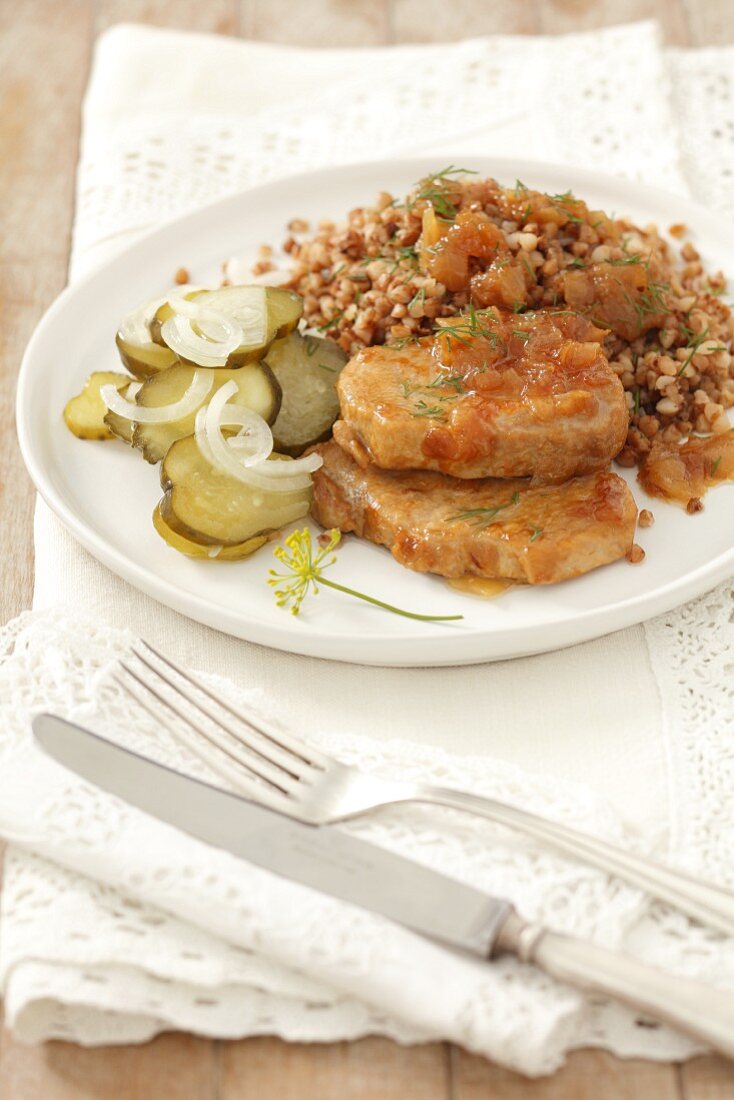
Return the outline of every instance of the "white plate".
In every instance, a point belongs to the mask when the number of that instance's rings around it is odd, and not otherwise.
[[[701,593],[734,572],[734,486],[724,486],[708,495],[704,512],[690,518],[681,509],[648,500],[629,474],[638,505],[653,507],[657,523],[637,536],[648,556],[642,566],[619,562],[576,580],[549,587],[515,588],[492,602],[457,594],[439,578],[412,573],[397,565],[387,551],[354,539],[345,540],[330,577],[413,611],[441,614],[463,613],[463,622],[429,625],[403,619],[326,589],[307,602],[298,618],[277,607],[265,577],[274,560],[268,548],[242,563],[194,562],[169,549],[155,533],[149,517],[160,494],[157,472],[120,444],[80,442],[69,433],[60,416],[64,404],[92,370],[119,369],[112,336],[123,313],[169,286],[174,272],[185,262],[195,283],[216,279],[222,260],[233,255],[253,255],[262,242],[281,243],[291,217],[340,219],[352,207],[370,202],[381,189],[404,194],[412,182],[436,168],[433,162],[414,160],[357,165],[301,175],[230,197],[161,227],[64,292],[47,313],[30,342],[20,371],[17,418],[22,454],[38,490],[74,536],[103,563],[144,592],[185,615],[236,636],[293,652],[351,662],[399,666],[465,664],[536,653],[577,643],[644,620]],[[717,216],[689,202],[631,183],[572,168],[476,157],[470,167],[509,182],[519,177],[530,186],[557,193],[571,189],[596,207],[630,216],[640,224],[686,222],[707,265],[726,270],[734,250],[734,237]]]

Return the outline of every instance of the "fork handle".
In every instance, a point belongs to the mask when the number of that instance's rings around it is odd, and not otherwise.
[[[619,878],[671,905],[693,918],[729,935],[734,935],[734,893],[718,887],[559,823],[547,820],[523,810],[495,800],[447,788],[422,786],[410,800],[443,805],[485,817],[494,822],[513,828]]]
[[[495,951],[515,954],[524,961],[533,963],[558,980],[591,992],[611,996],[704,1042],[729,1058],[734,1058],[734,998],[731,993],[653,969],[624,954],[613,951],[584,940],[551,931],[522,921],[514,911],[507,919],[495,943]]]

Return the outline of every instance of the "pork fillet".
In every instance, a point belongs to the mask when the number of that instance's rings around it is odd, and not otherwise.
[[[599,342],[605,333],[580,317],[558,313],[504,315],[490,309],[445,322],[436,339],[402,347],[374,346],[359,351],[342,371],[338,384],[341,412],[333,436],[362,466],[371,463],[389,470],[431,469],[460,478],[533,477],[536,482],[557,482],[606,467],[625,442],[629,419],[622,384],[609,366]]]
[[[373,465],[362,468],[341,448],[333,440],[314,448],[323,457],[323,465],[314,475],[313,516],[326,528],[336,527],[387,547],[399,563],[415,571],[436,573],[449,578],[475,576],[536,584],[547,584],[569,579],[621,558],[632,549],[637,513],[635,502],[625,482],[609,470],[576,478],[561,486],[532,487],[527,480],[455,479],[432,472],[387,472]]]

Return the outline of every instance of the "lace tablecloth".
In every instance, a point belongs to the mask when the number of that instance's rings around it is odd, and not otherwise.
[[[181,766],[196,767],[119,699],[105,671],[136,631],[219,679],[232,696],[260,687],[259,706],[276,711],[343,758],[495,794],[733,884],[734,823],[727,802],[734,757],[727,648],[731,641],[731,586],[649,624],[565,652],[480,668],[435,670],[365,670],[274,653],[191,624],[134,591],[87,556],[38,505],[36,611],[6,628],[1,662],[0,833],[10,839],[0,917],[0,969],[7,1022],[24,1039],[63,1037],[86,1043],[140,1041],[170,1026],[229,1037],[267,1032],[295,1039],[336,1039],[377,1032],[408,1041],[447,1037],[531,1074],[550,1071],[575,1045],[601,1045],[622,1054],[683,1058],[694,1047],[665,1028],[649,1028],[618,1006],[590,1001],[510,959],[490,965],[458,959],[379,919],[278,880],[155,823],[75,780],[36,754],[28,744],[28,714],[42,707],[62,712]],[[605,168],[726,206],[731,200],[731,51],[662,52],[654,24],[555,39],[502,38],[374,51],[302,51],[132,27],[117,28],[101,38],[85,109],[72,275],[79,273],[161,218],[254,182],[305,167],[400,153],[521,155]],[[595,872],[572,865],[481,822],[405,808],[353,827],[368,837],[512,899],[525,914],[639,954],[654,963],[722,985],[734,985],[734,945]],[[82,622],[67,610],[72,601],[91,616]]]

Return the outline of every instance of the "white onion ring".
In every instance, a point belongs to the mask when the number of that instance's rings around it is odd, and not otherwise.
[[[238,476],[242,468],[247,468],[264,462],[273,451],[273,438],[270,428],[262,417],[250,409],[240,406],[235,414],[233,406],[229,412],[224,410],[229,398],[238,392],[237,383],[233,380],[228,382],[215,393],[205,410],[204,429],[210,450],[215,460],[216,465],[234,476]],[[237,423],[251,435],[252,446],[249,453],[244,455],[236,454],[222,435],[221,425],[223,423]],[[247,438],[239,434],[243,442]]]
[[[165,296],[153,299],[126,315],[120,325],[118,333],[121,340],[138,347],[150,345],[152,341],[150,325],[157,311],[167,300]]]
[[[125,396],[127,400],[132,402],[144,384],[141,382],[131,382],[127,387],[125,391]]]
[[[214,317],[207,311],[206,315],[200,314],[196,321],[202,331],[219,332],[219,337],[211,339],[194,331],[191,319],[177,312],[161,326],[161,336],[167,346],[182,358],[204,367],[221,367],[225,366],[229,356],[242,342],[243,332],[240,325],[219,314]]]
[[[194,412],[207,397],[213,384],[213,378],[202,371],[196,371],[189,386],[182,397],[175,403],[158,407],[144,407],[128,401],[119,393],[114,385],[108,384],[100,387],[100,396],[108,409],[125,419],[140,423],[169,423],[183,418]]]
[[[314,472],[323,465],[323,459],[318,455],[312,452],[312,454],[286,462],[277,462],[269,465],[273,465],[274,469],[268,471],[267,476],[275,480],[285,479],[300,474],[310,474]]]
[[[126,342],[138,346],[150,345],[152,341],[150,326],[159,308],[165,304],[170,304],[172,309],[177,309],[182,313],[181,303],[186,301],[185,295],[206,288],[189,284],[176,286],[168,295],[154,298],[145,303],[125,316],[118,330],[120,338]]]
[[[254,488],[266,491],[285,492],[301,491],[310,485],[310,476],[300,470],[292,473],[290,469],[295,463],[266,460],[272,451],[272,434],[265,421],[250,410],[240,406],[227,404],[229,398],[237,392],[236,382],[230,381],[217,391],[208,406],[198,411],[195,423],[195,438],[202,455],[214,468]],[[226,441],[221,432],[222,425],[231,424],[249,427],[254,418],[261,422],[257,429],[264,440],[265,436],[263,427],[268,430],[269,446],[266,453],[261,449],[242,458],[238,453],[246,437],[240,435]],[[317,459],[315,469],[322,463],[318,456],[312,456]],[[275,477],[272,472],[276,467],[279,471]]]

